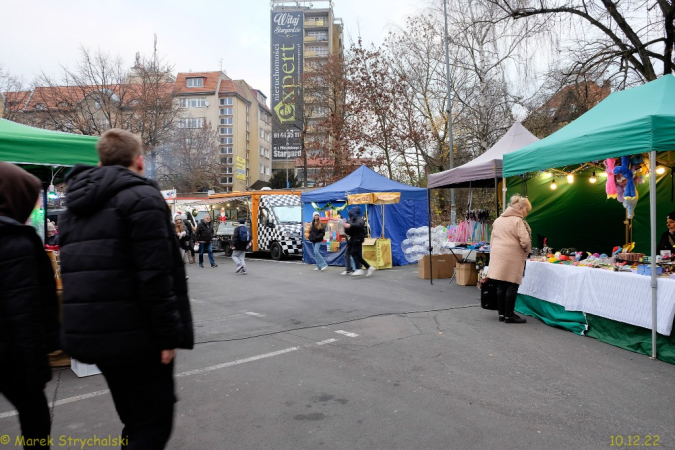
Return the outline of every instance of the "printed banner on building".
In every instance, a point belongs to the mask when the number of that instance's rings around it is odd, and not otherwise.
[[[246,180],[246,159],[242,157],[238,156],[236,158],[236,164],[235,168],[236,174],[236,178],[240,180]]]
[[[301,157],[302,151],[301,131],[302,127],[302,104],[303,30],[303,11],[271,11],[271,106],[273,113],[273,125],[272,156],[274,160],[287,160]]]

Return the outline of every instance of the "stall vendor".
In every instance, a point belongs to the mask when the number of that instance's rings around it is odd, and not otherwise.
[[[670,250],[671,254],[675,254],[675,211],[674,211],[667,215],[666,221],[666,225],[668,230],[663,233],[658,246],[657,251]]]

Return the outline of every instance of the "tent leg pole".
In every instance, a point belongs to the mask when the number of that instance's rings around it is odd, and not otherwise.
[[[429,245],[428,249],[429,255],[429,264],[430,280],[430,284],[433,285],[433,279],[432,260],[431,231],[432,222],[431,205],[431,189],[427,188],[428,211]]]
[[[656,360],[657,356],[657,290],[656,267],[656,180],[656,152],[651,150],[650,155],[650,209],[651,241],[651,282],[652,304],[652,354],[651,359]]]
[[[43,183],[43,209],[44,213],[43,224],[44,228],[43,243],[43,247],[46,243],[46,239],[48,230],[48,185],[45,183]]]
[[[506,208],[506,199],[507,189],[506,182],[506,178],[502,178],[502,213],[504,213]]]
[[[500,213],[499,212],[499,192],[498,179],[495,175],[494,181],[495,179],[495,188],[496,212],[496,218],[499,217]]]

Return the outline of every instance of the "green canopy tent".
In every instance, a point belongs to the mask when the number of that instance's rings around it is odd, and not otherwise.
[[[43,222],[46,230],[47,213],[46,209],[47,203],[46,186],[52,183],[59,168],[69,167],[79,163],[85,164],[96,165],[99,159],[96,147],[98,137],[79,135],[35,128],[6,120],[0,118],[0,161],[12,163],[21,166],[41,179],[44,184],[43,202],[45,206]]]
[[[651,240],[652,282],[652,358],[656,358],[656,273],[655,266],[656,244],[656,178],[655,174],[657,153],[675,150],[675,75],[666,75],[659,79],[638,87],[614,93],[576,120],[555,133],[520,150],[504,155],[503,176],[508,177],[548,169],[601,160],[608,158],[648,152],[650,156],[650,174],[649,181]]]
[[[94,165],[99,161],[96,145],[99,137],[72,134],[35,128],[6,120],[0,118],[0,161],[9,162],[24,166],[51,166],[55,167],[72,166],[79,163]]]

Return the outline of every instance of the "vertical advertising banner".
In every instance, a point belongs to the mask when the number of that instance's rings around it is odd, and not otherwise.
[[[273,113],[273,127],[272,154],[273,160],[287,160],[301,157],[302,151],[301,131],[302,127],[302,109],[303,37],[303,11],[272,11],[271,16],[271,106]]]
[[[246,159],[242,157],[238,156],[236,158],[236,178],[240,180],[246,180]]]

